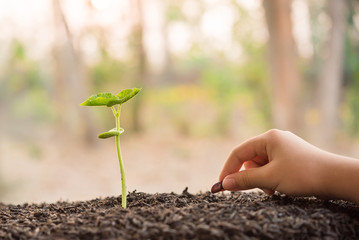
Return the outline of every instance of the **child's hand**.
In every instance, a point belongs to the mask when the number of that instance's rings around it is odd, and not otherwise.
[[[335,155],[317,148],[298,137],[292,133],[278,130],[271,130],[263,134],[248,140],[234,149],[227,160],[219,177],[219,181],[223,181],[222,185],[224,190],[228,190],[232,191],[249,189],[258,187],[270,195],[277,191],[287,194],[297,196],[315,196],[337,198],[342,198],[359,203],[359,161],[351,158]],[[243,164],[245,170],[239,171]],[[218,187],[214,191],[219,191]]]

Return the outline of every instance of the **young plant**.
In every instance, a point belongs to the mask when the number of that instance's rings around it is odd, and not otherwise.
[[[126,209],[127,202],[127,198],[126,183],[124,167],[121,155],[120,140],[120,136],[124,131],[124,129],[120,127],[120,113],[122,104],[126,102],[135,96],[141,89],[137,88],[130,89],[126,89],[115,95],[111,93],[100,93],[90,96],[87,100],[80,104],[82,106],[106,106],[111,108],[116,121],[116,127],[106,132],[102,133],[97,137],[104,139],[112,137],[115,137],[116,142],[117,152],[119,162],[121,174],[122,192],[122,207]],[[118,105],[117,110],[114,106]]]

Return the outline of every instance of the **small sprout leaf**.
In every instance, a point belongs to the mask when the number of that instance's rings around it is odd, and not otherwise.
[[[116,96],[111,93],[99,93],[89,97],[87,100],[80,104],[82,106],[108,106],[110,107],[119,103],[115,102],[119,100],[117,96]],[[110,103],[110,106],[109,105]]]
[[[133,88],[131,89],[126,89],[117,94],[117,98],[118,96],[120,103],[118,104],[122,104],[126,102],[132,98],[139,92],[141,91],[141,88]]]
[[[104,139],[116,136],[120,135],[119,134],[119,132],[117,131],[108,131],[110,132],[105,132],[98,135],[98,138]]]
[[[119,133],[121,136],[122,132],[123,134],[125,130],[123,128],[119,128]]]
[[[98,135],[98,138],[104,139],[112,137],[121,135],[124,131],[123,127],[122,129],[121,127],[118,132],[116,129],[117,128],[114,128],[112,129],[107,132],[102,133]]]

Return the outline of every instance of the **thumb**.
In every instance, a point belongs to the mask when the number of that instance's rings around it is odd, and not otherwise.
[[[266,177],[268,175],[266,169],[267,166],[257,168],[253,168],[237,172],[226,176],[223,181],[222,185],[225,190],[235,191],[240,190],[246,190],[254,188],[260,188],[273,189],[273,187],[271,183],[271,179]]]

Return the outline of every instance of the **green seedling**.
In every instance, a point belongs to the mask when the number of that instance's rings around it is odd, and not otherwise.
[[[126,209],[127,202],[127,198],[126,183],[124,167],[121,155],[120,140],[120,136],[124,131],[124,129],[120,127],[120,113],[122,104],[126,102],[135,96],[135,95],[142,90],[138,88],[134,88],[130,89],[126,89],[115,95],[111,93],[100,93],[90,96],[87,100],[80,104],[82,106],[106,106],[112,109],[113,114],[116,120],[116,127],[106,132],[102,133],[98,135],[99,138],[104,139],[112,137],[115,137],[116,142],[117,152],[119,162],[121,174],[122,192],[122,207]],[[118,105],[117,110],[114,106]]]

